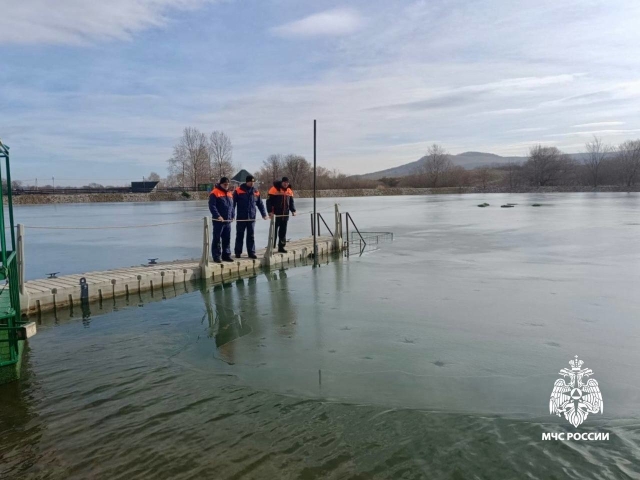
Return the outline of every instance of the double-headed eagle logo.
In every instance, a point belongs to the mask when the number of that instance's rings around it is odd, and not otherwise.
[[[555,381],[549,404],[550,413],[565,417],[574,427],[578,427],[587,417],[589,413],[603,413],[603,399],[597,382],[594,378],[585,379],[594,373],[591,369],[581,368],[584,362],[576,355],[574,360],[569,361],[571,369],[562,368],[559,373],[565,377]],[[566,378],[570,379],[567,384]]]

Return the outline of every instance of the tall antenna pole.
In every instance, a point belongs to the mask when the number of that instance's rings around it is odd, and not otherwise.
[[[317,177],[316,158],[316,121],[314,118],[313,139],[313,154],[314,158],[313,179],[313,213],[314,211],[313,219],[314,225],[317,221],[316,194],[316,181]],[[317,228],[313,228],[313,233],[314,257],[314,266],[318,266],[318,261],[317,234]]]

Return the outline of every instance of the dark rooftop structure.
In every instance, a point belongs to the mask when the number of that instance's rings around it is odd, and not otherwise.
[[[236,182],[239,184],[244,183],[247,176],[252,174],[245,169],[241,169],[231,180],[231,182]]]
[[[142,182],[131,182],[131,193],[149,193],[154,190],[157,186],[159,182],[157,181],[146,181]]]

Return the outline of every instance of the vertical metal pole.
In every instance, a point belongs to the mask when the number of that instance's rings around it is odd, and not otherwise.
[[[0,244],[2,264],[3,268],[7,268],[7,260],[6,237],[4,217],[4,212],[0,216]],[[0,206],[4,205],[3,204],[3,198],[4,194],[2,186],[2,181],[1,168],[0,170]],[[11,211],[11,207],[9,207],[9,211]]]
[[[8,193],[8,207],[10,224],[11,232],[11,243],[12,251],[15,251],[16,247],[16,243],[14,227],[13,203],[12,196],[12,184],[10,168],[10,160],[9,153],[7,153],[6,157],[5,157]]]
[[[346,235],[347,241],[347,250],[346,248],[347,253],[347,257],[351,256],[350,255],[350,249],[349,226],[349,221],[348,212],[345,212]]]
[[[314,235],[315,229],[315,225],[313,213],[310,213],[311,229],[311,234]]]
[[[317,219],[316,192],[317,192],[317,174],[316,143],[317,130],[316,125],[316,121],[314,118],[313,129],[313,154],[314,158],[313,179],[313,209],[314,219]],[[318,266],[317,251],[318,253],[317,242],[317,230],[318,229],[314,228],[313,236],[314,256],[314,266]]]
[[[24,242],[24,225],[18,223],[17,228],[17,255],[18,269],[19,291],[20,295],[24,297],[26,293],[25,286],[25,265]]]
[[[339,229],[340,233],[339,235],[340,247],[342,251],[344,248],[343,231],[344,233],[343,224],[343,217],[342,213],[338,211],[339,225]]]

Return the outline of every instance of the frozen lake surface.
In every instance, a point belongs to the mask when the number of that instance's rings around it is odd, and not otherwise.
[[[38,335],[31,339],[22,382],[0,388],[0,404],[11,406],[0,413],[0,477],[28,478],[488,478],[637,478],[640,474],[640,434],[637,407],[640,403],[640,295],[640,194],[469,195],[339,199],[342,211],[349,211],[362,230],[394,231],[396,241],[361,257],[342,258],[320,266],[275,271],[221,286],[202,285],[176,298],[82,319],[79,311],[41,318]],[[70,273],[143,263],[149,258],[171,259],[200,256],[200,222],[151,229],[58,231],[27,230],[27,267],[31,279],[51,270]],[[75,225],[163,223],[206,215],[206,205],[188,202],[153,204],[64,205],[15,209],[18,221],[27,225]],[[576,354],[593,370],[604,397],[604,414],[591,414],[578,431],[611,433],[607,442],[542,442],[542,432],[575,432],[566,420],[548,414],[549,396],[559,372]],[[309,215],[291,220],[291,237],[309,235]],[[266,241],[267,221],[259,224],[259,247]],[[318,201],[329,222],[332,199]],[[298,210],[308,213],[312,201],[299,199]],[[499,208],[509,201],[515,208]]]

